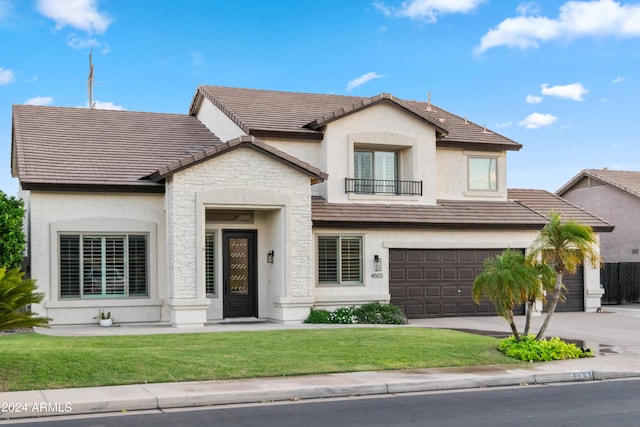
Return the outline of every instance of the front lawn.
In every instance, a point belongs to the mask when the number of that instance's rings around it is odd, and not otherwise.
[[[0,391],[9,391],[145,383],[301,375],[327,373],[516,363],[497,350],[499,339],[449,330],[399,327],[395,328],[359,328],[262,331],[258,332],[219,332],[213,333],[94,337],[60,337],[41,335],[34,333],[0,335]]]

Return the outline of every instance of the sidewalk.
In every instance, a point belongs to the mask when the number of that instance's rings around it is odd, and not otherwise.
[[[605,351],[595,357],[576,360],[539,363],[517,366],[503,365],[372,372],[236,380],[166,383],[0,393],[0,420],[58,415],[70,415],[207,406],[240,403],[254,403],[278,401],[295,401],[303,399],[390,394],[415,392],[449,390],[499,386],[511,386],[640,377],[640,342],[635,342],[637,334],[633,322],[640,324],[640,306],[638,310],[626,312],[622,309],[609,315],[590,313],[558,313],[556,329],[571,331],[578,323],[583,336],[561,336],[565,338],[588,339],[602,335],[613,341],[606,345],[597,344],[600,349],[613,347],[616,351]],[[412,322],[411,327],[445,327],[449,328],[505,331],[501,318],[456,318],[452,319],[434,319]],[[92,332],[101,334],[156,333],[178,333],[186,331],[156,326],[150,327],[97,328]],[[312,326],[266,324],[218,325],[204,328],[207,333],[213,330],[274,329]],[[46,333],[69,335],[87,334],[92,328],[54,328]],[[607,328],[618,328],[620,336],[607,335]]]

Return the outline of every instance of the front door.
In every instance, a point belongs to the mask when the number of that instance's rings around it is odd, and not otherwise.
[[[241,230],[239,231],[223,231],[223,266],[224,306],[223,314],[224,318],[243,317],[257,317],[256,250],[256,230]]]

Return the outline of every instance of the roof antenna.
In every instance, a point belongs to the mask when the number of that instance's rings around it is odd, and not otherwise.
[[[92,49],[91,47],[89,58],[89,64],[88,87],[89,109],[93,109],[95,108],[95,104],[93,101],[93,96],[94,74],[94,70],[92,62]]]
[[[431,100],[431,94],[432,93],[428,92],[428,98],[427,111],[432,111]]]

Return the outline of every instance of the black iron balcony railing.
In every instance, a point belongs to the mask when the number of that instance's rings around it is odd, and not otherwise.
[[[345,193],[368,194],[393,195],[422,195],[422,181],[410,181],[388,180],[362,179],[357,179],[345,178]]]

